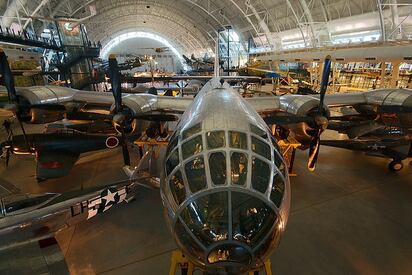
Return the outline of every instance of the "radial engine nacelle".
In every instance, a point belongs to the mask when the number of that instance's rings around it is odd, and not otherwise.
[[[292,95],[288,95],[280,98],[280,104],[282,111],[288,114],[288,115],[292,114],[298,116],[312,116],[314,117],[318,115],[319,101],[318,99],[308,97]],[[300,142],[304,144],[312,140],[313,136],[314,126],[307,123],[300,123],[285,125],[283,127],[288,129],[294,133],[294,138]],[[330,117],[330,112],[328,106],[323,106],[324,111],[323,113],[325,117]],[[280,112],[279,115],[283,115]]]

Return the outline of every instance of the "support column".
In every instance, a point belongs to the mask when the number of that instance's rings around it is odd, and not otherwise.
[[[377,8],[379,15],[380,24],[381,32],[381,41],[386,41],[386,36],[385,25],[383,12],[382,7],[381,0],[376,0]]]
[[[397,3],[397,0],[392,0],[390,1],[391,5],[390,7],[391,15],[392,27],[392,31],[390,37],[388,38],[396,39],[400,39],[402,36],[401,24],[399,24],[399,15]]]
[[[396,62],[392,62],[392,72],[390,82],[390,88],[397,88],[398,84],[400,67],[401,62],[399,61],[394,61]]]
[[[380,86],[378,87],[383,88],[385,88],[385,84],[386,72],[386,64],[385,62],[381,62],[381,77]]]

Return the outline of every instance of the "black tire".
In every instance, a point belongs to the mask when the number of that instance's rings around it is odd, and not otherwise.
[[[401,170],[402,170],[403,166],[403,165],[402,161],[398,161],[394,160],[390,162],[388,166],[389,170],[397,172]]]

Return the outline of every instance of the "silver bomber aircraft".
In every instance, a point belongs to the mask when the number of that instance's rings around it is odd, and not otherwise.
[[[368,96],[363,94],[325,96],[331,58],[326,58],[320,97],[296,95],[261,98],[243,98],[221,77],[214,78],[203,87],[195,98],[185,98],[165,97],[147,94],[121,94],[120,77],[116,69],[116,60],[111,56],[112,71],[111,76],[113,95],[52,86],[24,88],[17,90],[17,96],[29,106],[36,106],[40,111],[47,104],[67,106],[74,104],[110,107],[114,125],[122,136],[128,135],[126,129],[132,127],[135,132],[141,123],[138,117],[143,114],[163,116],[178,113],[182,114],[167,145],[166,153],[159,159],[161,175],[152,175],[160,178],[160,189],[166,218],[176,243],[189,259],[207,271],[223,270],[230,274],[236,274],[261,266],[278,244],[287,224],[290,205],[290,192],[289,177],[281,152],[268,124],[279,124],[292,131],[296,138],[309,149],[308,169],[314,169],[319,151],[320,135],[327,126],[329,113],[328,106],[343,106],[364,103]],[[125,171],[134,178],[140,171],[131,167],[127,147],[124,146]],[[388,105],[403,105],[408,96],[396,101],[376,100],[369,102],[375,106]]]

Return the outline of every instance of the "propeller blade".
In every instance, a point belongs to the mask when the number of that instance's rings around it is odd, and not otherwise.
[[[309,146],[309,155],[307,167],[308,167],[309,171],[314,171],[316,166],[317,161],[320,148],[320,137],[323,131],[327,128],[328,120],[327,118],[323,116],[324,106],[324,102],[325,96],[329,82],[329,78],[331,67],[331,56],[327,55],[325,58],[321,84],[320,89],[320,97],[318,111],[318,115],[315,119],[315,124],[317,125],[317,129],[316,133],[311,142]]]
[[[124,163],[126,166],[130,166],[131,162],[130,161],[130,157],[127,145],[127,139],[123,127],[121,130],[122,144],[122,148]]]
[[[265,117],[264,120],[268,125],[274,125],[272,124],[279,125],[284,125],[300,123],[304,122],[309,123],[314,121],[314,119],[313,117],[305,116],[268,116],[270,117]]]
[[[115,102],[115,112],[119,114],[122,110],[122,97],[121,86],[120,75],[117,61],[115,55],[111,54],[109,57],[109,75],[111,80],[112,90]]]
[[[392,105],[382,105],[377,107],[377,113],[381,114],[382,113],[392,113],[397,114],[412,113],[412,107],[410,106]]]
[[[320,130],[319,128],[317,134],[311,142],[310,144],[309,151],[309,155],[307,167],[308,167],[309,171],[313,172],[315,170],[316,164],[317,161],[320,148],[320,136],[322,132],[321,128]]]
[[[108,114],[104,114],[89,112],[68,112],[70,113],[66,113],[65,118],[71,120],[104,120],[113,119],[113,115]]]
[[[325,57],[323,73],[322,74],[322,79],[320,89],[320,99],[318,111],[318,112],[321,116],[323,112],[324,100],[328,85],[331,66],[331,56],[329,55]]]
[[[4,79],[4,83],[8,92],[8,97],[10,102],[13,103],[18,103],[17,100],[16,89],[15,91],[14,81],[9,65],[6,54],[5,54],[4,50],[0,48],[0,72]]]
[[[11,152],[11,147],[6,149],[5,164],[6,168],[7,168],[9,163]]]
[[[174,115],[166,114],[139,114],[141,115],[137,115],[133,116],[133,118],[138,119],[152,121],[177,121],[178,119],[178,117]]]

